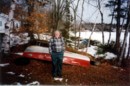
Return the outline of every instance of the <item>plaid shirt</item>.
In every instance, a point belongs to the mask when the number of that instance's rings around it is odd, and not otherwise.
[[[49,51],[50,53],[55,52],[61,52],[65,50],[65,45],[63,37],[59,38],[56,38],[54,37],[50,39],[49,44]]]

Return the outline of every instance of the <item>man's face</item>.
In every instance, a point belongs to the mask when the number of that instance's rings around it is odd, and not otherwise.
[[[56,38],[60,37],[60,32],[58,31],[55,32],[55,36]]]

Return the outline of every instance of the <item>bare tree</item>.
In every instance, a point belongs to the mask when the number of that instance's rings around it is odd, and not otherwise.
[[[109,34],[108,45],[110,43],[111,35],[111,33],[113,25],[114,16],[115,4],[114,7],[111,9],[113,9],[112,13],[111,24],[110,22]]]
[[[12,0],[10,8],[9,15],[8,13],[9,18],[5,25],[6,30],[5,33],[4,39],[5,39],[7,40],[3,42],[4,48],[4,52],[6,53],[10,52],[10,32],[12,28],[11,29],[11,25],[14,23],[12,23],[14,18],[14,12],[16,5],[16,0]]]
[[[66,0],[65,14],[65,19],[62,20],[65,21],[64,25],[64,29],[61,31],[65,33],[61,35],[65,36],[64,37],[66,41],[68,39],[70,38],[70,34],[69,33],[71,29],[71,19],[72,15],[71,17],[70,7],[70,3],[71,1],[70,0]]]
[[[83,19],[84,7],[85,0],[83,0],[82,3],[82,8],[80,21],[79,28],[78,32],[79,31],[78,43],[77,48],[79,48],[80,37],[81,35],[81,30]]]
[[[102,42],[104,45],[104,22],[103,13],[101,9],[101,4],[102,0],[98,0],[98,9],[100,13],[101,18],[101,22],[102,32]]]
[[[126,56],[128,56],[124,54],[126,54],[126,48],[127,42],[127,38],[129,35],[128,36],[130,25],[130,19],[129,21],[130,15],[130,10],[128,9],[128,12],[125,13],[128,14],[127,19],[126,26],[125,35],[124,33],[124,38],[122,46],[120,50],[119,59],[118,65],[120,66],[121,65],[123,60],[127,58]],[[130,7],[130,1],[128,1],[128,7],[129,9]],[[129,49],[127,50],[129,51]],[[123,22],[124,22],[124,21],[123,20]],[[123,25],[122,24],[122,26],[123,26]],[[128,52],[128,53],[129,53],[130,52]]]
[[[125,57],[124,54],[126,50],[127,39],[130,26],[130,22],[129,21],[128,27],[126,29],[124,38],[122,46],[121,55],[120,53],[118,65],[120,66],[122,62],[122,59],[123,61]]]
[[[129,36],[129,41],[128,46],[128,50],[126,58],[127,61],[130,57],[130,33]]]
[[[66,8],[65,0],[52,0],[51,4],[52,2],[52,25],[53,23],[52,27],[53,25],[53,29],[60,29],[58,27],[60,22],[62,19],[65,12],[65,6]]]
[[[96,27],[96,23],[97,25],[96,21],[96,19],[92,29],[91,33],[88,40],[86,51],[87,51],[88,46],[89,47],[91,39],[91,37]],[[97,20],[98,16],[98,14],[96,17]]]
[[[77,26],[77,12],[80,0],[78,0],[76,4],[77,5],[72,4],[73,15],[74,19],[74,31],[75,37],[76,39]],[[77,41],[75,38],[75,49],[77,45],[76,41]]]
[[[116,29],[116,43],[115,48],[116,46],[116,50],[119,54],[120,44],[120,24],[121,18],[120,14],[121,8],[121,0],[117,0],[117,13],[116,22],[117,20]]]

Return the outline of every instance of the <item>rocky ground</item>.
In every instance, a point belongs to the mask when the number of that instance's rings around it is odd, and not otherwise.
[[[103,85],[124,86],[129,86],[130,84],[130,66],[129,66],[122,68],[113,66],[107,63],[102,63],[101,65],[97,66],[90,65],[90,66],[86,68],[77,66],[67,65],[64,64],[63,67],[63,76],[64,80],[62,82],[54,81],[51,75],[51,71],[52,65],[51,67],[51,62],[37,60],[35,59],[28,59],[14,54],[10,54],[10,55],[1,56],[0,59],[0,64],[2,64],[6,64],[3,66],[1,65],[0,68],[0,84],[6,84],[11,85],[9,84],[15,85],[19,85],[23,84],[25,85],[29,84],[33,84],[52,85],[100,85],[105,86]],[[17,51],[23,51],[24,48],[23,47],[21,48],[16,48],[12,50],[12,52]]]

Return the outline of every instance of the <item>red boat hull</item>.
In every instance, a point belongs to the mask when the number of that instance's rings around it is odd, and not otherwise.
[[[90,65],[90,61],[80,59],[76,58],[72,58],[67,56],[64,56],[63,61],[63,63],[67,64],[76,65],[84,67],[88,67]],[[31,52],[24,52],[23,55],[24,57],[33,58],[41,60],[51,61],[51,57],[49,53],[45,53]]]

